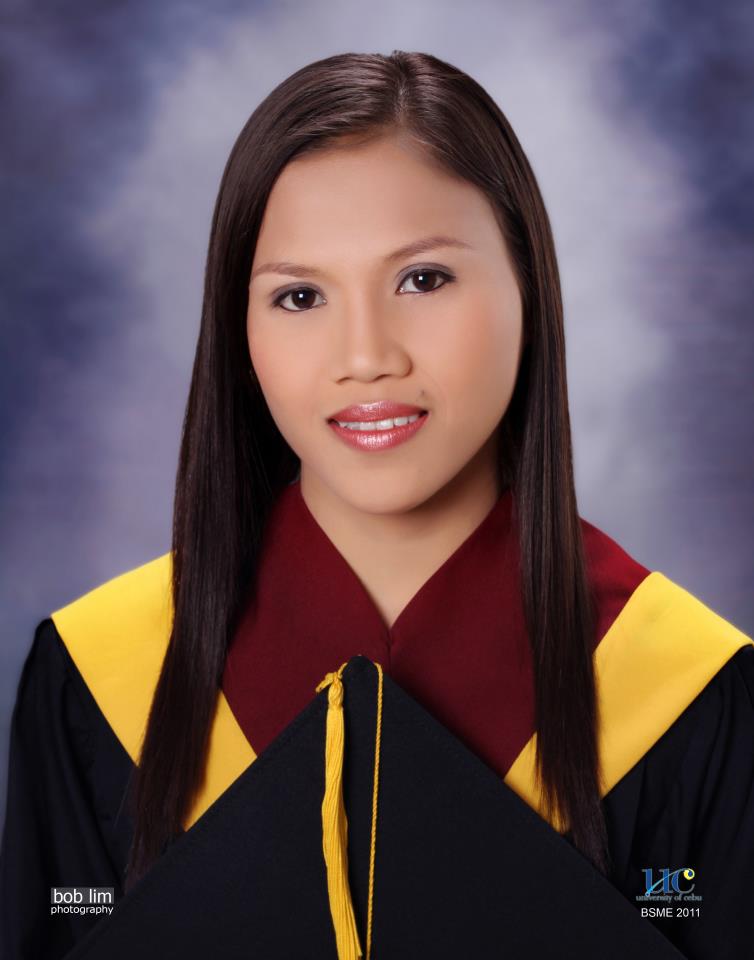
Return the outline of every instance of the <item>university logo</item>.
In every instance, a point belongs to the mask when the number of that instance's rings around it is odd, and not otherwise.
[[[688,886],[681,887],[682,879],[689,880],[695,877],[695,871],[689,867],[684,867],[672,871],[668,868],[663,868],[659,871],[659,876],[656,880],[653,868],[643,868],[645,879],[645,896],[649,897],[658,894],[669,894],[673,892],[677,894],[689,894],[694,890],[695,882]]]
[[[657,869],[653,868],[643,868],[645,893],[634,898],[640,902],[655,901],[667,902],[674,901],[702,901],[702,897],[693,893],[696,883],[692,882],[696,876],[696,871],[691,867],[686,866],[676,869],[665,867]]]

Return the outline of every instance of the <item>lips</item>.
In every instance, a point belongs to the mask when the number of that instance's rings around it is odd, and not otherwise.
[[[415,405],[385,400],[381,400],[362,404],[351,405],[333,413],[328,419],[329,421],[352,422],[368,422],[410,416],[416,414],[426,413],[426,410]]]

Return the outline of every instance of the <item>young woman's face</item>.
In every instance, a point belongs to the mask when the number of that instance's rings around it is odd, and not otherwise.
[[[522,349],[522,306],[509,255],[489,202],[475,186],[452,176],[426,158],[411,141],[392,135],[362,145],[343,145],[294,160],[284,168],[269,196],[255,252],[250,278],[247,329],[251,361],[275,423],[302,463],[302,484],[307,474],[351,505],[374,513],[404,510],[420,504],[463,473],[464,478],[479,470],[494,478],[497,430],[513,392]],[[354,430],[331,423],[332,418],[361,423],[416,415],[420,410],[427,414],[406,424],[379,424],[387,430]],[[347,407],[383,402],[410,405],[405,411],[376,406],[340,414]]]

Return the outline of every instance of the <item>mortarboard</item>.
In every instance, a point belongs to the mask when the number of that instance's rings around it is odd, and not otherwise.
[[[183,835],[179,836],[150,870],[67,956],[72,960],[181,957],[244,958],[382,958],[548,957],[678,958],[683,955],[559,832],[540,816],[466,746],[368,658],[356,655],[324,679],[310,703]]]

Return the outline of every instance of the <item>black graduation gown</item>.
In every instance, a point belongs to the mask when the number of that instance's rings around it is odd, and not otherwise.
[[[754,647],[749,639],[717,617],[723,636],[701,644],[715,653],[703,684],[652,743],[620,776],[603,797],[614,864],[608,882],[547,821],[386,675],[384,685],[372,943],[373,957],[490,955],[525,956],[633,956],[734,959],[754,955],[754,913],[748,904],[754,887]],[[314,696],[312,702],[252,764],[245,755],[227,777],[229,784],[206,797],[186,831],[126,898],[122,882],[132,827],[124,802],[134,764],[127,739],[101,688],[92,693],[92,677],[71,634],[62,640],[58,618],[41,621],[23,670],[12,720],[7,810],[0,857],[3,957],[73,957],[164,956],[338,957],[323,854],[320,808],[325,780],[327,688]],[[343,789],[348,820],[348,873],[360,943],[365,943],[377,673],[370,660],[355,656],[343,672],[346,741]],[[113,887],[116,896],[113,914],[50,913],[50,887]],[[637,744],[648,742],[660,702],[632,706],[631,732],[650,715],[648,734],[620,733],[623,766]],[[711,613],[691,597],[675,625],[682,634],[699,621],[708,633]],[[678,662],[656,694],[671,700],[679,685]],[[666,899],[643,900],[648,883],[660,882],[666,871]],[[641,915],[641,909],[668,907],[681,914],[672,919]],[[674,880],[699,899],[671,901]],[[651,675],[663,667],[660,661],[645,664]],[[693,880],[675,871],[693,869]]]

